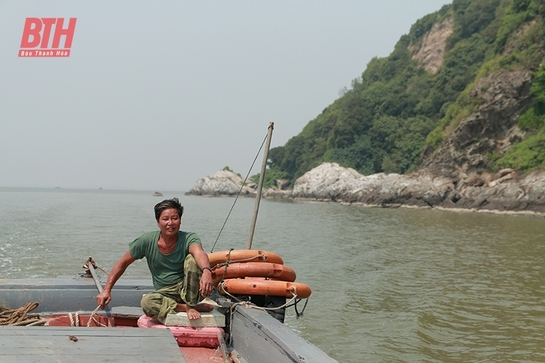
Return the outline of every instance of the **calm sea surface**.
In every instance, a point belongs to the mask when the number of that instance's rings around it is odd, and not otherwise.
[[[293,307],[287,311],[286,324],[340,362],[545,362],[545,217],[536,217],[405,209],[379,209],[323,203],[286,202],[262,200],[253,248],[273,251],[283,256],[286,264],[297,270],[297,281],[309,284],[313,290],[303,317],[296,320]],[[89,256],[93,256],[99,266],[109,270],[117,259],[126,251],[128,243],[142,233],[156,228],[152,207],[163,198],[153,197],[152,192],[128,191],[0,188],[0,278],[51,277],[76,274]],[[206,251],[210,251],[235,198],[185,197],[182,192],[163,192],[165,198],[179,197],[186,208],[181,229],[199,233]],[[213,251],[246,248],[254,203],[254,199],[239,199]],[[145,262],[139,260],[127,270],[126,277],[149,278]]]

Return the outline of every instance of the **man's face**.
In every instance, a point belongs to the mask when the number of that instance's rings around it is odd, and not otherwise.
[[[162,212],[157,223],[158,226],[164,236],[172,236],[177,234],[180,228],[181,224],[181,219],[179,215],[177,210],[173,208],[167,209]]]

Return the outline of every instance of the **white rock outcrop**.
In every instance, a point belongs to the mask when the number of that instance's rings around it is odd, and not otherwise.
[[[240,175],[228,170],[220,170],[214,174],[200,178],[196,182],[195,186],[186,194],[191,195],[218,196],[225,195],[229,196],[236,195],[240,192],[243,194],[249,194],[255,191],[251,188],[243,185],[244,180]]]
[[[420,171],[405,175],[381,173],[367,176],[361,175],[352,169],[342,167],[335,163],[325,163],[308,172],[296,181],[291,197],[298,198],[349,203],[359,203],[370,205],[388,207],[407,206],[457,208],[463,209],[545,213],[545,171],[538,171],[519,178],[512,169],[501,170],[496,175],[482,175],[480,182],[468,178],[466,182],[456,182],[445,176],[436,176]]]
[[[373,206],[390,207],[408,206],[413,207],[435,207],[477,210],[545,213],[545,171],[537,171],[519,178],[513,169],[504,169],[493,175],[484,174],[470,176],[459,182],[447,176],[435,175],[422,170],[406,175],[381,173],[365,176],[350,168],[346,168],[334,163],[323,163],[297,179],[292,190],[282,190],[278,188],[265,189],[262,196],[266,198],[287,198],[348,203],[356,203]],[[243,180],[240,176],[230,171],[221,170],[212,175],[200,179],[187,195],[222,196],[233,196],[240,192],[244,196],[255,197],[256,193],[255,188],[248,186],[242,186]]]
[[[419,177],[415,175],[385,174],[381,173],[365,176],[350,168],[345,168],[335,163],[324,163],[316,168],[306,173],[295,182],[292,194],[293,198],[300,198],[346,202],[357,202],[372,205],[390,205],[410,204],[420,206],[430,206],[442,200],[453,187],[452,183],[446,178]]]

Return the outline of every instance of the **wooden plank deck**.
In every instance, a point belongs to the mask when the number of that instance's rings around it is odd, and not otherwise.
[[[0,328],[0,362],[80,363],[99,362],[116,362],[185,363],[186,361],[170,331],[166,329],[110,328],[62,327],[18,327],[6,326]],[[77,341],[70,340],[71,336],[76,337]]]

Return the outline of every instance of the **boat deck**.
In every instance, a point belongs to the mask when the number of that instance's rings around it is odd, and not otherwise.
[[[96,305],[96,287],[93,282],[82,278],[59,278],[55,279],[32,279],[0,280],[0,306],[13,307],[22,307],[29,302],[39,302],[39,306],[31,312],[49,319],[49,326],[0,326],[0,362],[88,363],[93,362],[148,362],[153,363],[174,362],[203,363],[244,362],[273,362],[278,363],[311,362],[337,362],[264,311],[240,305],[234,309],[230,318],[230,346],[226,347],[220,338],[220,349],[202,346],[179,347],[172,331],[166,328],[148,329],[136,327],[143,310],[138,306],[143,294],[153,289],[149,282],[138,280],[120,280],[116,286],[116,305],[103,312],[99,311],[94,317],[104,325],[113,319],[116,327],[84,327]],[[77,312],[76,327],[66,326],[73,323],[67,312]]]
[[[55,362],[86,363],[91,362],[148,362],[153,363],[176,362],[192,362],[193,360],[186,361],[170,331],[166,329],[110,328],[62,327],[19,327],[8,326],[0,328],[0,339],[1,343],[0,356],[0,362]],[[209,349],[210,353],[214,353],[214,349]]]

